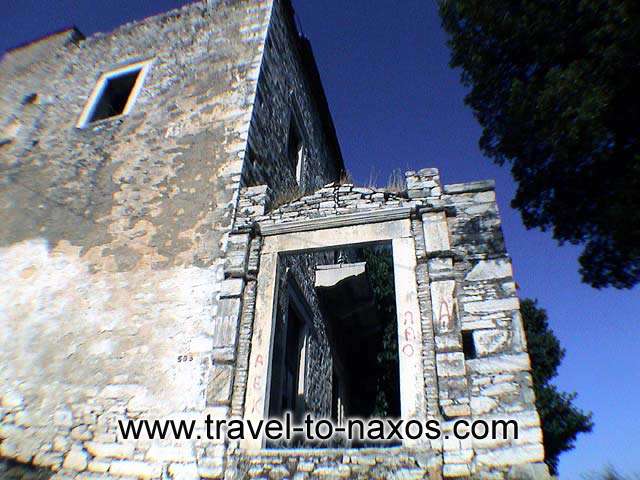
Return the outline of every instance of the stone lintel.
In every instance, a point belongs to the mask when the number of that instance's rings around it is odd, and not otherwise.
[[[409,218],[413,209],[412,207],[399,207],[395,208],[385,208],[377,210],[371,210],[349,214],[339,215],[294,221],[269,225],[260,225],[260,232],[263,236],[267,236],[326,229],[338,227],[376,223]]]
[[[486,191],[493,190],[495,189],[495,180],[482,180],[478,181],[461,183],[445,185],[443,188],[445,194],[451,194],[470,193]]]

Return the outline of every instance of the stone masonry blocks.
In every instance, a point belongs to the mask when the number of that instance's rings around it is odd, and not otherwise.
[[[21,477],[44,472],[72,480],[132,478],[186,480],[254,477],[289,478],[455,478],[476,475],[502,479],[519,474],[545,478],[543,449],[513,271],[505,246],[492,181],[442,185],[438,169],[428,168],[406,173],[404,191],[362,187],[339,181],[345,167],[308,42],[299,36],[288,0],[253,0],[232,2],[199,2],[85,39],[77,30],[68,30],[6,53],[0,71],[0,167],[10,173],[0,184],[0,297],[10,299],[0,313],[0,336],[0,456],[19,463]],[[393,230],[400,255],[404,348],[421,354],[405,364],[415,406],[409,414],[438,418],[449,433],[455,419],[516,419],[523,435],[498,441],[446,439],[385,449],[367,448],[243,450],[237,443],[202,439],[178,444],[124,441],[116,430],[118,420],[247,416],[250,390],[267,378],[251,379],[250,351],[264,333],[256,321],[256,299],[261,289],[261,255],[285,273],[263,291],[272,292],[296,284],[312,315],[304,403],[313,413],[330,413],[332,373],[331,340],[314,288],[315,266],[326,260],[313,250],[285,260],[267,249],[269,238],[287,232],[312,232],[345,226],[376,231],[376,225],[394,220],[409,226]],[[99,76],[120,66],[147,59],[151,66],[131,114],[75,127]],[[293,124],[304,142],[302,172],[298,179],[287,150]],[[271,298],[274,312],[286,321],[287,300]],[[475,349],[466,351],[462,335],[470,332]],[[0,475],[10,467],[0,461]]]

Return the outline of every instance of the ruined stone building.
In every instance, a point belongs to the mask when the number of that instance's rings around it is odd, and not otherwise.
[[[406,174],[406,187],[391,190],[357,187],[346,181],[343,160],[310,45],[297,31],[289,0],[222,0],[197,3],[87,38],[72,28],[8,51],[0,64],[0,458],[0,477],[73,479],[398,478],[543,478],[546,473],[539,417],[535,409],[529,360],[510,261],[503,240],[492,181],[443,185],[438,170],[427,168]],[[147,419],[262,419],[288,411],[340,420],[375,414],[376,385],[389,389],[383,412],[407,420],[438,419],[447,435],[435,440],[420,438],[384,445],[348,443],[315,446],[301,441],[277,445],[263,440],[124,439],[117,421]],[[516,419],[519,438],[458,440],[448,435],[456,419]],[[380,354],[374,347],[387,338],[396,354],[395,367],[377,368],[384,381],[372,377]],[[394,292],[383,313],[379,272]]]

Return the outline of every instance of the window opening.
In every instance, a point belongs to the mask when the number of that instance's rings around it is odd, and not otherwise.
[[[142,86],[143,81],[150,65],[148,61],[128,66],[102,75],[98,81],[77,126],[83,127],[93,122],[123,115],[129,113]]]
[[[473,335],[473,330],[463,330],[462,333],[463,347],[463,351],[465,359],[469,360],[470,359],[475,359],[477,355]]]
[[[292,115],[289,130],[287,153],[289,162],[295,174],[297,184],[301,186],[302,180],[304,157],[304,146],[300,132]]]

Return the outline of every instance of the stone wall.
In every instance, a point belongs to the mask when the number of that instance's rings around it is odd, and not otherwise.
[[[0,111],[2,115],[0,122],[0,154],[7,155],[5,162],[13,155],[19,155],[21,151],[28,150],[34,130],[38,129],[40,120],[43,116],[48,99],[42,96],[40,85],[43,79],[50,75],[55,75],[58,70],[61,53],[68,49],[73,49],[76,44],[84,38],[80,32],[74,29],[69,29],[50,35],[43,39],[21,46],[18,52],[7,52],[2,59],[0,71],[0,80],[2,87],[2,95],[0,95]],[[6,168],[10,165],[2,165]]]
[[[294,200],[268,212],[264,208],[270,197],[268,189],[256,188],[246,190],[240,199],[237,225],[257,231],[257,235],[277,235],[289,232],[311,232],[318,229],[385,221],[397,215],[411,218],[412,233],[416,246],[416,277],[421,318],[422,358],[427,415],[439,419],[448,438],[430,442],[422,454],[439,456],[442,463],[441,473],[448,478],[480,475],[484,478],[546,478],[539,416],[535,409],[530,368],[516,288],[499,221],[493,182],[486,181],[442,186],[437,169],[406,173],[407,190],[400,192],[357,187],[351,184],[329,184],[312,194]],[[462,419],[472,421],[514,420],[518,422],[519,437],[501,440],[457,440],[450,435],[455,421]],[[473,338],[475,357],[463,349],[463,332]],[[257,461],[251,459],[253,471],[258,471]],[[280,461],[287,463],[284,453]]]
[[[255,222],[264,230],[270,227],[278,227],[305,221],[310,223],[320,219],[335,218],[342,215],[351,214],[357,214],[375,211],[381,212],[390,208],[415,208],[424,202],[417,200],[412,200],[405,194],[356,186],[348,183],[342,184],[332,182],[306,196],[299,196],[293,200],[268,211],[266,207],[272,202],[273,194],[268,188],[260,187],[245,189],[239,200],[238,215],[236,226],[240,228],[247,228]]]
[[[474,440],[467,448],[467,455],[472,451],[475,469],[505,468],[519,464],[540,462],[544,457],[539,419],[535,409],[529,360],[526,350],[526,340],[519,310],[519,303],[510,260],[506,252],[492,183],[477,183],[444,186],[444,208],[453,207],[447,221],[451,239],[452,276],[455,280],[455,301],[457,305],[457,319],[455,331],[468,331],[473,337],[477,358],[465,360],[459,344],[444,342],[437,346],[438,355],[445,355],[454,360],[454,371],[460,361],[464,361],[466,381],[464,394],[454,388],[453,395],[468,397],[470,411],[457,413],[475,418],[495,419],[502,418],[516,419],[520,427],[518,440],[508,441]]]
[[[48,480],[55,474],[49,469],[35,467],[12,461],[2,460],[0,458],[0,477],[4,480]]]
[[[221,450],[191,443],[175,452],[143,442],[125,443],[116,436],[116,419],[186,417],[205,412],[226,417],[231,402],[238,330],[247,271],[248,235],[230,235],[264,49],[274,5],[270,1],[240,0],[207,5],[198,3],[85,39],[74,29],[8,52],[0,65],[0,169],[0,255],[3,308],[0,317],[0,456],[69,473],[86,470],[118,476],[159,476],[171,461],[194,462],[198,459],[202,476],[221,472]],[[142,59],[153,63],[132,112],[128,116],[98,121],[81,130],[75,124],[100,74]],[[297,95],[308,124],[312,158],[329,162],[322,141],[324,134],[303,80],[296,80]],[[283,76],[302,77],[301,60],[290,53],[284,68],[275,65],[284,58],[274,57],[269,64]],[[336,166],[312,161],[309,166],[317,169],[316,176],[327,182]],[[265,141],[256,150],[284,141],[270,130],[254,134]],[[282,35],[289,11],[279,4],[275,37]],[[264,110],[284,110],[268,98],[261,100]],[[282,50],[295,48],[281,43],[294,40],[285,36],[274,44]]]
[[[317,77],[317,71],[306,39],[300,38],[295,25],[289,0],[276,1],[266,42],[249,138],[249,151],[243,175],[246,186],[268,185],[274,194],[275,199],[288,198],[300,191],[314,191],[330,181],[338,179],[344,168],[334,129],[323,94],[317,94],[322,88]],[[287,153],[289,129],[292,121],[297,125],[304,147],[304,165],[301,185],[296,184],[295,166],[290,163]]]
[[[116,433],[116,420],[218,417],[241,410],[246,345],[241,340],[250,334],[250,309],[257,265],[251,258],[257,242],[247,232],[231,231],[242,175],[269,183],[277,195],[293,185],[282,169],[290,112],[296,110],[306,142],[305,183],[311,186],[336,178],[343,164],[325,103],[315,98],[317,72],[304,53],[305,42],[297,37],[289,1],[238,0],[198,3],[85,39],[76,30],[64,31],[7,53],[0,64],[0,247],[2,308],[0,312],[0,456],[70,474],[86,471],[113,476],[180,477],[190,472],[207,478],[224,475],[224,446],[199,442],[168,443],[124,442]],[[143,59],[152,64],[131,114],[76,128],[82,109],[101,74]],[[245,160],[248,140],[261,161]]]
[[[236,466],[240,478],[274,478],[318,479],[329,478],[338,479],[342,478],[382,480],[392,479],[405,480],[419,480],[424,479],[441,480],[441,467],[436,457],[424,453],[397,448],[357,449],[293,450],[265,451],[248,456],[242,455]]]
[[[116,419],[194,417],[206,411],[215,417],[228,415],[243,278],[233,278],[235,255],[247,246],[248,238],[230,235],[264,44],[271,15],[272,1],[241,0],[192,5],[83,40],[75,31],[65,32],[8,53],[1,63],[0,111],[2,138],[0,149],[0,299],[0,456],[62,472],[67,477],[81,470],[118,477],[154,477],[191,468],[198,459],[202,476],[221,474],[223,449],[191,441],[177,448],[170,443],[125,442],[116,435]],[[128,116],[99,121],[83,129],[75,128],[82,110],[101,73],[148,58],[153,63],[133,110]]]
[[[333,183],[342,174],[342,159],[308,42],[298,37],[288,0],[232,0],[198,3],[85,39],[73,29],[9,52],[0,63],[0,294],[0,456],[35,468],[2,463],[0,473],[26,479],[55,470],[58,478],[240,478],[244,476],[398,478],[483,475],[498,479],[541,470],[542,445],[515,285],[499,222],[492,182],[442,186],[436,169],[407,173],[407,190],[394,192]],[[348,221],[352,224],[410,218],[410,243],[415,243],[415,269],[422,341],[421,371],[427,414],[442,420],[448,430],[456,418],[517,418],[523,432],[517,441],[435,441],[418,449],[244,451],[235,443],[212,441],[124,441],[116,432],[116,420],[243,416],[263,238],[283,230],[307,232]],[[151,68],[131,114],[75,128],[82,110],[100,74],[139,60],[152,60]],[[314,253],[284,259],[313,310],[317,336],[310,351],[308,409],[325,414],[331,407],[331,351],[313,293],[314,266],[325,261]],[[292,115],[303,136],[305,168],[300,187],[285,152]],[[465,358],[462,332],[471,332],[478,358]]]

